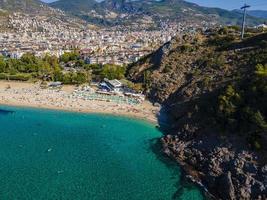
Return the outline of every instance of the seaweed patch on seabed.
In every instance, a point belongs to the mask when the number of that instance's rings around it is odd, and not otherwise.
[[[14,113],[14,111],[6,110],[0,109],[0,115],[6,115]]]

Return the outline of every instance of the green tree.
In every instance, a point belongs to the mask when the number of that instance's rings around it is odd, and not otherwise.
[[[260,111],[258,111],[254,113],[252,117],[252,120],[256,126],[261,130],[259,131],[266,131],[267,129],[267,123],[264,117]]]
[[[151,80],[151,71],[148,70],[144,72],[143,84],[145,85],[145,89],[147,90],[150,89],[152,83]]]
[[[53,81],[63,81],[63,76],[64,76],[60,68],[58,67],[54,69],[53,76]]]
[[[64,84],[72,84],[72,73],[65,73],[63,76],[63,80],[62,80]]]
[[[73,61],[78,60],[79,56],[79,53],[76,51],[72,51],[74,52],[66,52],[60,56],[60,61],[66,63],[70,61]]]
[[[255,74],[260,77],[267,77],[267,64],[263,65],[262,64],[258,64],[256,67]]]
[[[6,64],[6,63],[3,56],[0,56],[0,73],[1,73],[5,72]]]
[[[74,77],[73,82],[77,84],[82,84],[87,82],[88,80],[87,73],[85,72],[77,72]]]
[[[107,64],[105,65],[104,65],[100,73],[102,79],[103,78],[107,78],[111,80],[112,79],[123,79],[125,75],[126,68],[123,66],[111,65]]]

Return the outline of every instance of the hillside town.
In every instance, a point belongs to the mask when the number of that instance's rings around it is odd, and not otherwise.
[[[103,28],[96,28],[88,26],[72,26],[68,23],[63,23],[59,20],[50,20],[40,16],[33,17],[29,15],[20,13],[15,13],[9,16],[8,25],[11,31],[0,32],[0,54],[13,58],[19,58],[26,53],[33,53],[37,56],[43,56],[46,54],[55,55],[58,57],[64,53],[75,50],[79,50],[81,55],[88,64],[107,64],[105,63],[120,65],[131,63],[148,54],[161,45],[171,40],[181,29],[182,32],[185,26],[181,24],[162,23],[160,30],[149,30],[133,31],[123,30],[119,27]]]

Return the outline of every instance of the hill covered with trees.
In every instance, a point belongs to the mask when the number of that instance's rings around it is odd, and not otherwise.
[[[134,64],[128,70],[128,78],[136,82],[142,83],[145,91],[152,101],[162,103],[165,111],[169,113],[171,126],[162,140],[165,153],[176,159],[195,179],[203,184],[215,198],[228,199],[257,199],[266,198],[267,188],[267,159],[266,155],[267,135],[267,34],[252,29],[247,35],[245,40],[241,42],[239,32],[236,27],[228,27],[215,30],[210,30],[192,35],[185,35],[174,39],[153,53]]]

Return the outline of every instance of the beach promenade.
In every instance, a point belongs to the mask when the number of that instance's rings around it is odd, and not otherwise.
[[[64,86],[60,89],[54,89],[50,88],[42,89],[39,83],[33,83],[6,81],[0,81],[0,104],[4,105],[23,106],[28,107],[45,108],[79,112],[98,113],[105,113],[109,114],[122,115],[144,119],[157,124],[157,115],[159,108],[153,106],[150,102],[146,101],[136,105],[134,105],[109,101],[91,100],[81,98],[76,95],[74,95],[77,88],[71,85]]]

